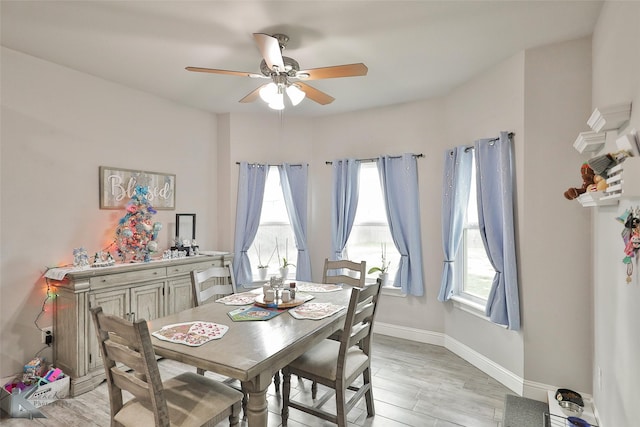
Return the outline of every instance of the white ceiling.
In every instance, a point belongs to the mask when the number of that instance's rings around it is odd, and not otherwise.
[[[266,112],[269,108],[259,100],[252,104],[240,104],[239,100],[265,81],[251,78],[188,72],[183,69],[188,66],[259,72],[260,54],[251,35],[256,32],[288,34],[290,41],[284,55],[295,58],[303,69],[362,62],[370,68],[367,76],[322,80],[308,83],[337,99],[325,107],[306,99],[297,107],[287,108],[287,114],[315,116],[370,108],[439,96],[493,65],[524,49],[591,35],[601,7],[602,1],[396,1],[302,1],[11,1],[1,0],[1,41],[3,46],[114,82],[160,96],[185,105],[217,113],[234,112]]]

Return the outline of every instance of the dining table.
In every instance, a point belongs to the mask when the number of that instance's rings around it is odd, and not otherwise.
[[[267,403],[267,390],[275,374],[310,348],[342,329],[351,292],[349,286],[328,288],[335,285],[299,283],[296,299],[313,298],[303,304],[319,303],[336,307],[345,307],[333,314],[319,319],[294,317],[303,306],[298,306],[295,313],[289,313],[295,308],[283,309],[281,313],[267,320],[233,321],[228,312],[242,308],[216,301],[149,321],[148,326],[152,333],[168,326],[193,322],[207,322],[228,327],[221,338],[211,340],[201,345],[191,345],[159,339],[152,334],[152,342],[156,355],[239,380],[248,397],[246,416],[249,427],[266,427],[268,418]],[[262,302],[263,289],[257,289],[242,294],[253,295]],[[302,292],[306,285],[310,292]]]

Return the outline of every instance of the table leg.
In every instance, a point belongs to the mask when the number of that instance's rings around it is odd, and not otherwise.
[[[243,386],[248,393],[247,418],[248,427],[267,427],[268,415],[266,394],[268,386],[270,382],[263,387],[259,387],[250,382],[243,383]]]

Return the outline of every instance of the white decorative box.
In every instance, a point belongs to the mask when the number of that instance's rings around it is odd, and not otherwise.
[[[593,131],[598,132],[619,129],[621,125],[630,119],[631,111],[631,103],[622,103],[602,108],[596,108],[588,120],[587,123]]]
[[[592,131],[586,132],[581,132],[578,136],[573,145],[575,149],[581,153],[588,152],[595,152],[599,151],[604,147],[606,140],[606,135],[604,134]]]

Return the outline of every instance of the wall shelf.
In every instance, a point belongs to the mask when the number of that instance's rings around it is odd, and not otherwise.
[[[594,132],[601,132],[619,129],[622,125],[630,119],[631,111],[631,102],[623,103],[609,106],[600,109],[596,108],[588,120],[587,123]]]
[[[581,132],[578,136],[573,145],[576,150],[581,153],[588,153],[597,152],[601,150],[604,146],[606,141],[606,136],[604,133],[600,133],[593,131],[589,131],[587,132]]]

